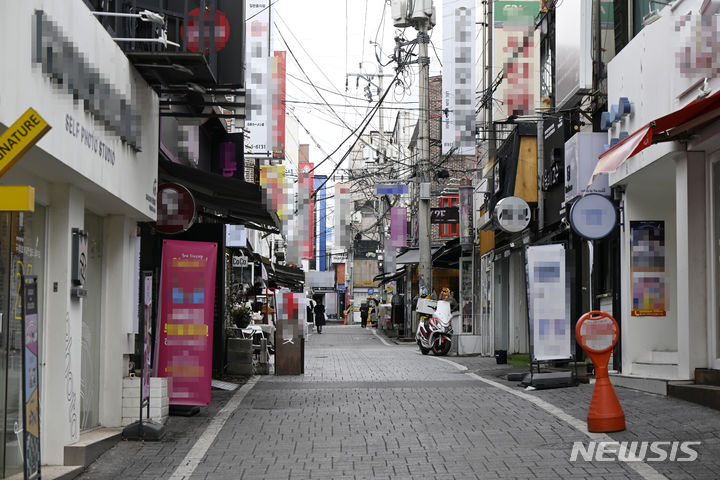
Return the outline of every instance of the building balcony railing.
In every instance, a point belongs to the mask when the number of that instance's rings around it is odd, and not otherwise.
[[[244,11],[243,2],[224,2],[220,0],[130,0],[110,2],[101,2],[97,0],[86,0],[101,23],[120,46],[141,74],[151,85],[164,87],[191,84],[204,88],[212,88],[222,84],[225,88],[243,87],[244,21]],[[218,8],[220,3],[225,10]]]

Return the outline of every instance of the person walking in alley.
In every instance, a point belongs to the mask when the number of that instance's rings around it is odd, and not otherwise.
[[[315,301],[317,302],[314,308],[315,326],[316,324],[317,333],[320,334],[322,333],[322,328],[326,322],[325,311],[325,307],[320,298]]]
[[[361,318],[361,326],[362,328],[366,328],[368,317],[369,311],[369,307],[367,301],[366,301],[361,304],[360,310]]]
[[[314,308],[316,304],[316,302],[311,298],[309,298],[307,304],[306,310],[307,316],[306,322],[309,323],[314,323]]]

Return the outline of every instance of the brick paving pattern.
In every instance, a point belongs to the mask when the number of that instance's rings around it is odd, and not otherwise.
[[[475,379],[446,362],[421,355],[413,345],[384,345],[371,331],[355,326],[327,326],[322,335],[313,335],[307,340],[305,376],[262,378],[231,415],[191,478],[198,479],[404,479],[421,478],[466,479],[531,479],[584,478],[609,479],[641,478],[632,468],[621,462],[569,462],[573,441],[587,442],[589,437],[553,415],[516,396]],[[698,461],[690,463],[662,462],[648,464],[667,478],[720,478],[720,412],[680,401],[620,388],[616,390],[627,416],[628,431],[610,435],[615,440],[702,440]],[[168,439],[158,444],[122,442],[102,456],[80,477],[84,480],[115,478],[169,479],[213,416],[234,393],[213,391],[213,405],[194,418],[171,417]],[[578,419],[584,420],[593,386],[585,385],[571,388],[530,392]],[[475,357],[447,357],[479,375],[521,390],[515,383],[498,380],[497,375],[507,370],[490,359]]]

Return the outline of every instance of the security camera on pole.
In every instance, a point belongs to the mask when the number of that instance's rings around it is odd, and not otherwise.
[[[420,186],[418,217],[419,255],[419,285],[421,292],[424,286],[427,292],[432,292],[432,270],[430,222],[429,139],[429,66],[430,60],[428,54],[429,36],[427,32],[435,25],[435,10],[432,0],[392,0],[391,9],[395,27],[413,26],[418,32],[416,41],[400,44],[403,46],[412,43],[417,43],[419,47],[419,54],[417,60],[419,71],[419,144],[418,174]]]

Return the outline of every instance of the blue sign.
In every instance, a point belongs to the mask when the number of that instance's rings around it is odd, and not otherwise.
[[[378,195],[391,194],[399,195],[404,194],[408,194],[408,184],[377,184],[376,187],[376,191]]]
[[[337,291],[340,293],[344,293],[346,290],[346,286],[343,284],[338,284],[337,287]]]
[[[373,295],[375,292],[374,288],[368,288],[367,294],[369,295]]]

